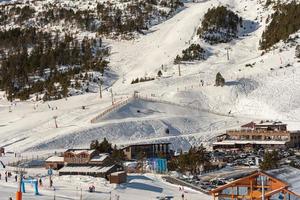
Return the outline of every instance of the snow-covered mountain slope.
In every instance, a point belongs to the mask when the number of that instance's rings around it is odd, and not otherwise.
[[[102,118],[101,121],[87,129],[83,129],[66,135],[66,134],[52,138],[48,141],[44,141],[36,146],[33,147],[29,150],[44,150],[50,148],[56,148],[63,149],[63,148],[76,146],[85,147],[89,145],[90,141],[96,138],[102,138],[106,137],[109,141],[113,141],[120,145],[137,142],[172,141],[173,150],[182,147],[187,147],[191,144],[195,145],[199,145],[201,141],[207,141],[212,137],[207,137],[207,134],[214,135],[223,131],[225,127],[236,127],[238,123],[235,118],[231,117],[217,115],[183,106],[171,104],[141,100],[134,100]]]
[[[138,100],[115,110],[107,115],[98,123],[91,124],[90,120],[105,110],[110,104],[110,90],[104,92],[104,97],[101,101],[98,94],[90,94],[49,102],[50,109],[46,103],[39,103],[35,110],[33,102],[22,102],[12,106],[12,112],[9,112],[9,104],[5,99],[1,99],[0,116],[0,144],[13,151],[62,148],[81,146],[87,146],[92,139],[101,139],[106,136],[114,143],[122,144],[143,141],[163,140],[172,142],[178,147],[187,148],[191,145],[209,141],[213,136],[227,128],[234,128],[247,121],[261,119],[283,120],[291,124],[293,129],[300,128],[300,94],[299,90],[300,64],[295,55],[295,46],[280,42],[277,48],[263,54],[259,49],[259,42],[266,25],[266,18],[274,11],[269,7],[264,7],[265,1],[255,0],[211,0],[185,4],[186,8],[168,20],[151,28],[148,34],[139,36],[136,40],[125,41],[105,40],[112,46],[112,54],[110,60],[113,69],[120,77],[111,87],[117,101],[133,95],[136,90],[141,96],[154,99],[158,101],[168,101],[163,103]],[[196,32],[204,15],[209,8],[218,5],[225,5],[243,17],[246,28],[241,32],[240,37],[226,44],[210,45],[199,39]],[[211,53],[207,60],[180,65],[181,76],[178,75],[178,66],[173,63],[175,57],[192,43],[199,43]],[[131,84],[131,80],[145,76],[155,77],[159,70],[163,71],[163,76],[154,80],[135,84]],[[221,72],[226,81],[225,87],[214,87],[216,72]],[[57,116],[58,128],[55,128],[53,116]],[[171,130],[169,136],[164,132],[167,127]],[[227,48],[229,48],[229,60],[227,60]],[[86,105],[86,110],[82,109],[82,105]]]

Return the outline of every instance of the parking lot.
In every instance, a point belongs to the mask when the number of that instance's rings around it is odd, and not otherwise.
[[[185,184],[198,190],[206,192],[237,179],[248,175],[259,169],[259,165],[263,158],[264,150],[258,150],[254,152],[241,153],[229,152],[210,152],[210,158],[215,162],[219,162],[223,164],[219,168],[213,171],[200,173],[195,175],[185,175],[181,174],[173,178],[177,180],[176,184]],[[300,155],[296,156],[293,151],[285,151],[283,150],[278,152],[281,162],[280,160],[281,165],[285,165],[291,163],[295,165],[300,166]]]

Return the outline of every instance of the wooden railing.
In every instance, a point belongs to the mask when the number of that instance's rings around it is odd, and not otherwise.
[[[131,97],[130,98],[126,98],[128,99],[122,101],[116,102],[112,105],[107,108],[102,112],[91,120],[91,123],[96,123],[100,121],[101,119],[102,118],[109,113],[114,111],[123,106],[127,104],[135,98]]]

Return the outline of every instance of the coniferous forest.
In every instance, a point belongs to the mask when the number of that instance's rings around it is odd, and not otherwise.
[[[297,1],[294,1],[288,4],[281,4],[275,5],[275,7],[276,11],[271,15],[267,22],[270,21],[265,31],[263,32],[261,41],[260,42],[260,46],[262,50],[265,50],[271,47],[275,44],[281,40],[287,40],[290,36],[292,34],[296,32],[300,29],[300,6],[299,1],[297,4]]]
[[[17,98],[24,100],[34,96],[38,99],[50,100],[70,96],[70,89],[74,89],[89,92],[89,87],[81,88],[84,82],[87,86],[91,80],[97,84],[102,81],[94,78],[91,72],[96,72],[105,75],[105,71],[110,69],[109,65],[110,47],[101,40],[105,38],[116,39],[133,39],[139,34],[147,34],[150,27],[171,17],[184,7],[181,0],[153,0],[123,1],[96,2],[90,1],[78,3],[70,1],[59,2],[55,0],[45,2],[37,1],[21,3],[4,4],[0,6],[0,89],[5,91],[9,100]],[[205,14],[197,33],[201,39],[210,44],[225,43],[238,37],[239,28],[243,28],[243,19],[237,14],[225,6],[210,8]],[[267,2],[266,7],[272,5],[275,11],[267,20],[267,27],[263,33],[260,43],[260,48],[265,51],[281,40],[288,40],[291,34],[297,32],[300,28],[300,4],[296,1],[285,4]],[[174,59],[174,63],[207,59],[207,50],[198,44],[192,44]],[[138,78],[131,83],[153,80],[153,78],[144,79]]]
[[[0,40],[2,41],[0,47],[1,66],[0,75],[0,85],[1,89],[5,90],[9,99],[19,98],[23,100],[28,99],[30,94],[44,93],[44,100],[57,99],[68,96],[68,88],[71,87],[70,80],[78,78],[81,73],[91,71],[97,71],[103,74],[104,70],[108,67],[108,62],[105,58],[109,55],[109,51],[106,47],[101,48],[101,39],[90,39],[86,38],[80,41],[69,35],[62,37],[58,35],[53,37],[50,33],[38,31],[34,28],[26,29],[18,28],[0,32]]]
[[[69,91],[73,88],[85,92],[89,92],[89,87],[82,88],[82,84],[89,85],[90,80],[98,85],[102,81],[98,78],[93,77],[93,72],[104,75],[105,70],[109,70],[109,62],[110,48],[102,40],[103,38],[122,39],[130,39],[134,38],[136,34],[145,34],[149,27],[166,19],[172,15],[184,5],[180,0],[152,0],[150,1],[93,2],[89,1],[76,5],[72,1],[57,2],[53,1],[45,2],[36,1],[30,2],[0,5],[0,90],[6,91],[7,97],[11,101],[16,98],[23,100],[34,97],[38,100],[40,99],[47,100],[57,99],[72,95]],[[82,36],[82,32],[88,33]]]
[[[232,11],[223,6],[218,6],[220,7],[216,7],[209,9],[205,15],[197,32],[197,33],[201,39],[202,38],[206,41],[212,44],[221,43],[225,43],[230,41],[238,36],[238,30],[239,26],[242,26],[242,18],[240,17]]]

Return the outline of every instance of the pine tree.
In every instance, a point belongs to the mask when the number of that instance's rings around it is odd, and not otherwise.
[[[120,162],[124,160],[125,160],[126,157],[122,149],[117,149],[117,146],[115,145],[112,151],[112,157],[116,162]]]
[[[295,52],[295,56],[298,58],[300,58],[300,45],[297,45]]]
[[[219,71],[216,75],[215,86],[219,86],[223,87],[225,84],[225,80]]]
[[[181,60],[181,58],[178,54],[174,60],[174,64],[180,64]]]
[[[97,149],[99,145],[99,144],[98,140],[93,140],[90,145],[90,149]]]
[[[99,142],[99,147],[98,145],[97,150],[101,153],[111,153],[112,149],[112,147],[111,143],[109,143],[107,139],[104,137],[103,141],[100,143]]]
[[[268,170],[277,168],[278,167],[279,157],[278,153],[277,151],[273,151],[271,152],[266,152],[264,155],[263,160],[260,164],[260,169],[264,170]]]
[[[159,78],[160,77],[162,76],[162,73],[160,69],[157,74]]]

